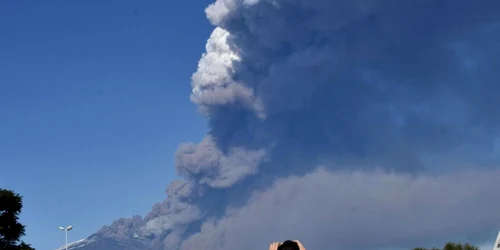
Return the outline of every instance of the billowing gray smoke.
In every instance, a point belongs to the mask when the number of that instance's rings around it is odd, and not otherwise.
[[[430,0],[218,0],[206,10],[209,19],[216,27],[206,45],[206,50],[193,77],[191,99],[210,121],[211,131],[200,142],[181,145],[176,155],[176,169],[183,179],[168,186],[166,202],[157,205],[147,217],[121,220],[101,230],[102,234],[152,239],[154,244],[170,249],[251,250],[265,248],[268,242],[298,237],[311,249],[375,249],[383,247],[410,247],[444,242],[452,239],[480,241],[500,227],[500,176],[497,138],[500,131],[500,0]]]

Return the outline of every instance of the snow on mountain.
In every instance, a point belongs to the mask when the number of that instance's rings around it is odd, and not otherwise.
[[[108,237],[98,234],[94,234],[86,238],[68,244],[68,250],[151,250],[157,250],[149,247],[145,244],[137,240],[120,238]],[[64,245],[55,250],[66,250]]]
[[[68,250],[71,249],[78,248],[86,245],[92,242],[88,238],[84,238],[74,242],[68,243],[68,247],[67,245]],[[55,250],[65,250],[66,248],[66,246],[64,245],[59,248]]]

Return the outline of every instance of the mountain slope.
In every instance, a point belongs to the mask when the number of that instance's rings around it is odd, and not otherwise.
[[[68,250],[158,250],[149,247],[139,241],[135,240],[127,239],[119,239],[115,238],[107,237],[97,234],[90,235],[90,237],[68,244]],[[63,246],[56,250],[65,250],[65,246]]]

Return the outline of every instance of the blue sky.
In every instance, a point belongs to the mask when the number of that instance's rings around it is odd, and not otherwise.
[[[24,196],[24,208],[21,219],[27,226],[26,241],[38,249],[54,249],[64,244],[64,234],[56,229],[61,225],[74,224],[74,229],[69,236],[71,241],[86,237],[102,226],[120,217],[148,213],[153,203],[165,198],[164,190],[169,181],[175,178],[172,155],[181,141],[198,141],[206,131],[206,122],[196,111],[196,107],[189,101],[190,77],[195,70],[206,41],[212,29],[205,16],[204,9],[211,1],[207,0],[189,1],[92,1],[0,1],[0,154],[0,187],[14,190]]]

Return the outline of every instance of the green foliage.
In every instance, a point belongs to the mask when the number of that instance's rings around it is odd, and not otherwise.
[[[479,250],[479,248],[472,245],[468,243],[465,244],[459,243],[447,242],[442,250],[475,250]],[[434,248],[430,249],[422,248],[414,248],[411,250],[441,250],[440,248]]]
[[[0,249],[5,250],[35,250],[30,245],[25,243],[26,242],[21,241],[21,237],[25,235],[25,230],[24,225],[18,222],[19,216],[21,212],[22,208],[22,197],[14,192],[10,190],[0,189]]]

